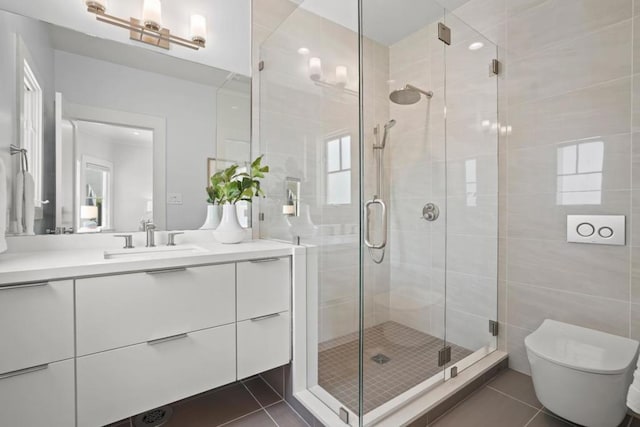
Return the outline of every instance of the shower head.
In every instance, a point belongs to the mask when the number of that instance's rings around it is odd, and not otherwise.
[[[429,91],[425,91],[407,83],[403,88],[396,90],[392,91],[389,96],[390,100],[395,103],[401,105],[409,105],[414,104],[420,101],[421,95],[425,95],[427,98],[431,98],[433,96],[433,92]]]
[[[392,128],[396,124],[396,120],[392,119],[388,121],[384,126],[385,131]]]

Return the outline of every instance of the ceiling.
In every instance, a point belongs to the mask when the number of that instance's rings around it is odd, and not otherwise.
[[[190,29],[190,16],[197,13],[205,16],[207,20],[208,35],[206,48],[196,51],[178,46],[174,46],[168,51],[130,40],[127,30],[97,21],[94,15],[87,12],[83,0],[0,0],[0,8],[9,11],[38,19],[88,34],[142,48],[150,52],[160,52],[165,55],[183,59],[240,74],[249,75],[251,71],[250,60],[250,22],[251,0],[162,0],[163,25],[179,36],[188,37]],[[141,17],[143,0],[109,0],[107,12],[121,18]]]
[[[470,0],[442,0],[437,2],[433,0],[363,0],[363,32],[365,36],[388,47],[401,40],[430,23],[443,19],[445,9],[454,10]],[[305,0],[300,7],[350,29],[356,32],[358,27],[358,19],[357,0]]]
[[[101,139],[110,141],[111,143],[132,146],[147,148],[152,148],[153,144],[153,131],[145,129],[140,129],[128,127],[84,121],[75,121],[77,128],[85,134],[91,135]]]

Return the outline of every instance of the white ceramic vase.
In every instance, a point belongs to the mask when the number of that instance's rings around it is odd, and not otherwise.
[[[200,230],[215,230],[220,223],[221,219],[220,209],[220,205],[208,204],[207,207],[207,215],[206,219],[204,223],[200,228]]]
[[[222,206],[223,214],[219,225],[213,232],[215,238],[218,241],[225,244],[232,244],[239,243],[244,239],[245,231],[241,226],[238,219],[237,212],[235,204],[226,204]]]

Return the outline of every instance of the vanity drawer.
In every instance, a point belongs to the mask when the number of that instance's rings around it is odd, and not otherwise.
[[[78,427],[100,426],[200,393],[236,380],[235,359],[235,325],[227,325],[191,333],[155,343],[147,343],[77,358],[77,389]]]
[[[290,262],[288,258],[273,258],[237,263],[237,308],[239,321],[265,315],[290,310],[290,293],[291,283]]]
[[[238,379],[242,379],[268,370],[289,363],[291,358],[291,346],[290,313],[287,311],[256,319],[239,322],[237,327]]]
[[[220,265],[168,270],[76,280],[77,339],[77,355],[84,355],[144,342],[157,338],[235,322],[235,264]]]
[[[2,348],[0,359],[0,374],[32,366],[63,360],[74,356],[73,293],[73,281],[58,281],[54,282],[0,287],[0,341]]]
[[[74,360],[71,359],[36,367],[4,376],[0,375],[0,426],[16,426],[33,427],[38,426],[67,427],[75,425]]]

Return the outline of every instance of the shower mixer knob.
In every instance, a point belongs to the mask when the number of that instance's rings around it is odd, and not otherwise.
[[[433,203],[428,203],[423,207],[422,214],[422,218],[426,220],[431,222],[437,220],[439,216],[440,212],[438,206]]]

